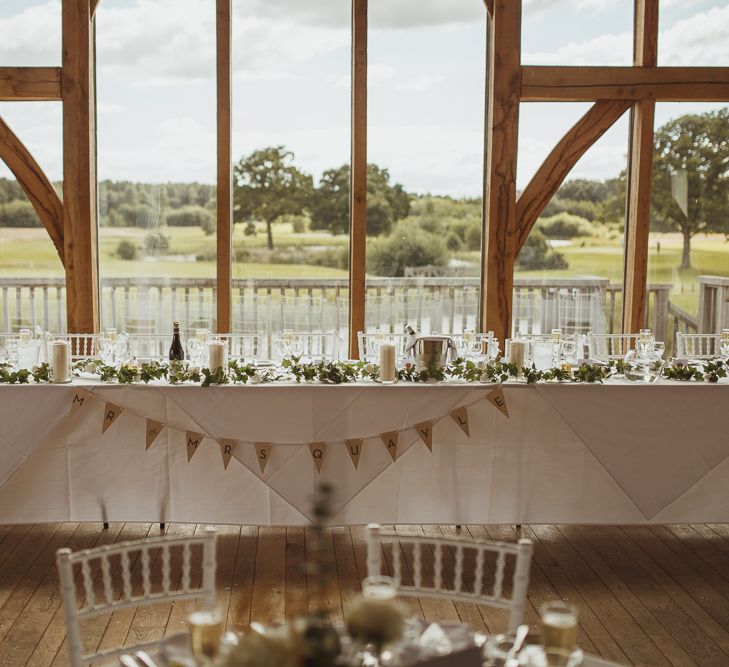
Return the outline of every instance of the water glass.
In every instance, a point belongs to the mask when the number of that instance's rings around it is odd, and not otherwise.
[[[553,359],[553,348],[554,346],[551,340],[543,340],[537,339],[532,341],[531,346],[532,358],[532,362],[537,370],[542,371],[550,369]]]
[[[362,591],[364,597],[381,600],[389,600],[394,598],[397,594],[397,583],[395,579],[391,577],[383,575],[373,575],[365,578],[362,582]]]
[[[222,614],[217,610],[210,611],[195,611],[188,618],[190,635],[191,649],[194,656],[201,664],[212,664],[220,651],[220,641],[224,630]]]
[[[543,604],[540,609],[541,629],[541,637],[548,665],[558,667],[563,667],[568,664],[576,645],[578,612],[575,605],[562,601],[554,601]]]

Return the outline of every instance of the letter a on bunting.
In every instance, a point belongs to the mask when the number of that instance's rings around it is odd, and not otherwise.
[[[399,431],[394,431],[381,434],[380,437],[388,452],[391,456],[393,461],[396,461],[398,449],[398,445]]]

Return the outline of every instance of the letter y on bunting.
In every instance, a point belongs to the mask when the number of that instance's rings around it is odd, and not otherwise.
[[[417,424],[413,427],[420,438],[430,451],[432,451],[433,421],[429,420]]]

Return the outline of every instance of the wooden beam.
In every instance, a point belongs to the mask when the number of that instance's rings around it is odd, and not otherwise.
[[[61,68],[55,67],[0,67],[0,101],[61,101]]]
[[[51,239],[63,264],[64,261],[63,230],[63,206],[55,189],[29,151],[0,117],[0,157],[12,172],[29,199]]]
[[[95,106],[95,59],[94,28],[88,3],[75,0],[62,0],[63,58],[62,94],[63,102],[64,228],[64,249],[67,295],[67,326],[69,332],[78,333],[99,331],[97,256],[96,147]]]
[[[621,67],[523,66],[522,71],[521,101],[543,102],[548,101],[592,101],[600,99],[623,99],[634,100],[648,98],[660,101],[729,101],[729,67],[667,67],[645,66]]]
[[[217,332],[230,333],[232,325],[232,205],[233,200],[232,185],[232,85],[231,50],[232,37],[231,26],[232,0],[216,0],[217,98],[217,264]]]
[[[655,109],[655,99],[643,99],[635,104],[631,116],[631,135],[627,177],[628,181],[626,210],[624,290],[623,309],[623,332],[636,332],[645,326],[647,301],[648,246],[651,204],[653,153],[653,136]],[[638,66],[654,67],[657,62],[657,51],[659,0],[635,0],[634,63]],[[725,92],[729,97],[729,89]]]
[[[349,318],[349,357],[354,359],[358,358],[357,332],[365,330],[366,256],[367,197],[367,98],[368,4],[367,0],[352,0],[352,106],[350,200],[350,242],[349,297],[350,301]]]
[[[487,13],[488,11],[489,16],[493,16],[494,0],[484,0],[484,3],[486,7]]]
[[[100,0],[90,0],[90,12],[92,18],[94,16],[100,2]]]
[[[559,188],[566,177],[578,161],[585,153],[623,114],[631,105],[631,101],[615,100],[602,100],[595,103],[564,136],[547,157],[518,198],[516,206],[519,232],[517,241],[519,250],[526,241],[531,230],[537,219]]]
[[[481,316],[483,328],[493,330],[502,341],[511,334],[513,275],[517,249],[516,176],[520,83],[521,0],[495,0],[489,35],[489,104],[487,115],[486,195],[484,205],[484,230],[482,244],[481,298],[482,302]]]

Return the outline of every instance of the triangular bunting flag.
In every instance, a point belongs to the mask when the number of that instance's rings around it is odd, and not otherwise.
[[[91,392],[80,388],[76,388],[70,405],[70,414],[72,415],[76,414],[79,410],[87,404],[91,396]]]
[[[124,409],[114,404],[107,402],[105,405],[102,426],[102,434],[115,422],[122,413]]]
[[[308,445],[318,473],[320,472],[322,467],[324,458],[326,451],[327,446],[326,443],[312,443]]]
[[[362,450],[363,439],[359,438],[357,439],[352,439],[346,440],[346,446],[351,459],[355,469],[357,469]]]
[[[233,447],[237,444],[237,440],[227,439],[222,439],[218,441],[219,446],[220,446],[224,467],[226,471],[232,456]]]
[[[394,462],[396,461],[397,456],[399,431],[393,431],[381,434],[380,437],[388,452],[391,456]]]
[[[188,431],[186,434],[186,441],[187,457],[188,463],[196,452],[198,450],[199,446],[204,438],[203,434]]]
[[[149,449],[163,429],[164,425],[157,421],[150,419],[146,419],[146,450],[150,450]]]
[[[264,472],[270,456],[273,444],[268,443],[255,443],[256,456],[258,460],[261,472],[262,473]]]
[[[456,422],[466,435],[470,437],[469,425],[468,416],[468,410],[467,406],[462,406],[451,411],[450,414],[451,418]]]
[[[430,420],[419,423],[414,426],[415,431],[430,451],[432,451],[432,440],[433,422],[434,421]]]
[[[510,417],[503,390],[501,385],[499,385],[487,394],[485,398],[509,419]]]

